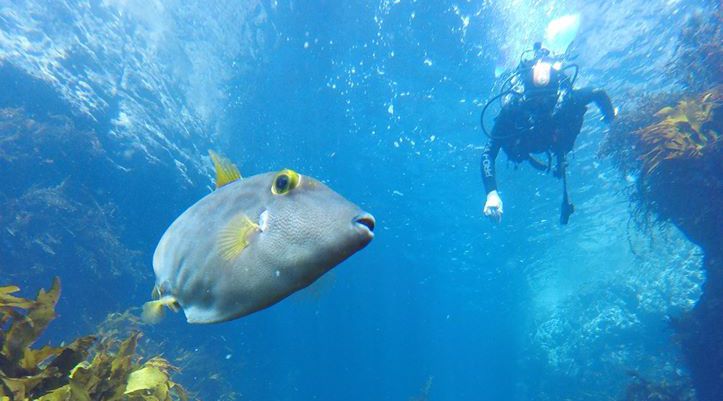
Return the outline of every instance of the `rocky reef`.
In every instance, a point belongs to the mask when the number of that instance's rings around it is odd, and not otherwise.
[[[134,332],[123,341],[103,336],[82,336],[66,345],[33,347],[50,323],[56,317],[55,310],[60,294],[60,282],[57,277],[48,291],[41,290],[35,299],[26,299],[14,295],[20,288],[13,286],[0,287],[0,401],[40,400],[45,401],[95,400],[102,401],[158,401],[189,400],[184,388],[170,378],[175,369],[166,359],[158,357],[145,359],[135,351],[141,332]]]
[[[630,372],[631,382],[625,391],[624,401],[696,401],[694,393],[687,384],[663,382],[661,383],[654,383],[642,377],[634,372]]]
[[[603,155],[611,158],[623,175],[633,182],[631,200],[636,211],[636,220],[643,225],[670,222],[679,228],[691,241],[700,246],[704,254],[705,282],[702,296],[692,311],[672,321],[690,372],[697,398],[702,401],[720,400],[723,393],[723,299],[723,227],[721,223],[721,200],[723,196],[723,153],[719,136],[723,128],[723,95],[722,68],[723,40],[718,15],[713,15],[710,20],[693,17],[682,31],[677,56],[671,66],[671,73],[682,83],[680,91],[652,95],[646,94],[638,97],[636,106],[622,112],[606,139],[602,151]],[[638,381],[630,384],[637,387],[636,394],[643,389]],[[679,399],[675,398],[644,398],[649,399]],[[628,399],[643,399],[637,396]]]

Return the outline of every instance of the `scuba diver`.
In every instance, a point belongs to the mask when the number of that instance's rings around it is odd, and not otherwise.
[[[489,101],[482,111],[481,121],[483,131],[490,139],[483,149],[481,160],[481,173],[487,196],[483,214],[499,222],[503,213],[503,203],[498,193],[495,175],[495,160],[500,149],[504,150],[510,160],[516,163],[527,161],[536,169],[548,172],[552,170],[554,176],[563,179],[563,198],[560,222],[566,224],[574,209],[568,198],[565,170],[566,164],[565,155],[572,150],[575,140],[581,129],[588,104],[595,103],[603,116],[603,121],[610,124],[615,116],[615,111],[606,92],[600,89],[586,88],[574,89],[573,85],[577,74],[577,64],[563,66],[562,58],[553,56],[537,41],[532,49],[523,53],[519,66],[503,84],[500,93]],[[490,133],[484,127],[484,116],[488,107],[499,98],[503,104]],[[533,155],[542,153],[548,157],[545,163]],[[572,79],[564,72],[571,68],[575,69]],[[533,58],[524,59],[525,53],[533,52]],[[555,160],[555,168],[551,167],[553,156]]]

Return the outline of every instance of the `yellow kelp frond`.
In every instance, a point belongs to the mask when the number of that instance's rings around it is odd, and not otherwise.
[[[241,178],[239,170],[231,161],[211,150],[209,150],[209,154],[214,164],[216,175],[216,188],[219,188]]]
[[[87,391],[78,385],[73,383],[70,383],[62,387],[56,389],[38,399],[38,401],[93,401]]]
[[[21,319],[14,319],[8,330],[5,334],[6,339],[3,344],[2,351],[2,355],[7,358],[7,362],[15,365],[20,364],[27,348],[35,342],[55,316],[54,308],[59,297],[60,289],[60,281],[56,277],[51,288],[48,292],[40,290],[35,301],[30,306],[21,308],[26,310],[26,315]],[[5,321],[1,317],[0,321]]]
[[[9,295],[18,290],[15,286],[3,287],[0,291],[0,345],[0,396],[19,401],[23,400],[36,399],[51,390],[68,382],[68,375],[75,366],[86,358],[95,338],[91,336],[78,338],[69,345],[61,347],[46,346],[39,349],[30,348],[55,316],[54,309],[60,293],[60,281],[56,278],[49,292],[41,290],[35,300],[28,300]]]
[[[250,219],[244,214],[239,214],[232,219],[221,231],[219,237],[219,249],[224,259],[231,260],[237,257],[248,246],[251,235],[255,232],[259,230],[259,226]]]
[[[148,366],[135,371],[130,374],[126,388],[125,393],[126,394],[132,393],[138,391],[156,395],[163,391],[166,395],[169,389],[163,385],[168,381],[167,375],[158,368],[152,366]]]
[[[68,345],[57,347],[46,346],[38,349],[29,348],[55,316],[54,308],[60,293],[60,282],[56,278],[50,291],[40,291],[35,300],[28,300],[9,295],[18,291],[17,287],[9,286],[0,288],[0,396],[0,401],[164,401],[187,400],[188,396],[183,388],[171,380],[171,372],[178,370],[165,360],[157,357],[141,364],[141,357],[136,353],[140,332],[134,332],[122,343],[107,337],[98,343],[94,336],[79,337]],[[95,345],[94,353],[89,360],[90,349]],[[166,301],[167,296],[158,301]]]
[[[132,398],[135,396],[152,397],[156,397],[151,399],[164,400],[171,399],[169,394],[175,394],[181,400],[187,400],[188,398],[184,389],[179,385],[171,381],[169,375],[169,371],[176,370],[165,359],[157,357],[149,360],[141,368],[134,371],[129,375],[127,386],[124,394],[128,395]]]
[[[79,365],[74,373],[70,383],[62,390],[66,392],[75,391],[68,386],[80,389],[90,396],[94,400],[162,401],[187,400],[187,396],[182,387],[170,379],[170,372],[177,370],[164,359],[157,357],[153,358],[142,364],[139,363],[139,357],[136,352],[138,342],[141,335],[138,331],[116,346],[116,341],[106,339],[100,344],[98,352],[90,363]],[[54,401],[54,398],[46,401]]]
[[[164,307],[167,307],[174,312],[178,311],[180,307],[174,297],[170,296],[165,296],[160,299],[147,302],[143,305],[142,312],[142,319],[144,323],[153,324],[160,322],[164,315]]]
[[[694,131],[700,131],[702,124],[710,120],[711,112],[713,108],[713,103],[709,101],[712,93],[708,92],[698,101],[689,99],[685,100],[681,100],[675,108],[670,107],[666,107],[657,112],[656,116],[665,118],[664,122],[671,124],[684,123],[689,124]]]
[[[0,308],[18,308],[27,309],[32,305],[34,301],[22,298],[17,297],[12,294],[20,290],[15,286],[6,286],[4,287],[0,287]]]
[[[720,110],[721,104],[721,87],[717,87],[696,97],[683,99],[674,107],[669,106],[661,108],[654,116],[661,120],[635,131],[633,135],[638,138],[638,143],[641,153],[639,157],[643,164],[643,171],[647,174],[651,173],[665,160],[684,158],[688,159],[699,158],[704,150],[708,145],[717,141],[719,136],[718,127],[713,126],[714,114]]]

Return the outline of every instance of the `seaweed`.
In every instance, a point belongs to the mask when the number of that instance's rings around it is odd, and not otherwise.
[[[171,373],[177,370],[164,358],[154,357],[143,362],[136,349],[141,333],[136,331],[120,342],[111,337],[83,336],[68,345],[58,347],[46,346],[39,348],[32,347],[55,317],[55,309],[60,293],[60,281],[56,277],[49,291],[40,290],[35,300],[27,299],[12,295],[20,289],[14,286],[0,287],[0,401],[40,400],[45,401],[95,400],[102,401],[156,401],[189,400],[186,392],[179,384],[171,380]]]
[[[706,201],[720,193],[720,179],[716,170],[720,163],[720,146],[719,135],[722,129],[723,112],[721,108],[723,97],[723,84],[698,94],[662,94],[642,97],[639,101],[640,107],[622,114],[619,120],[607,136],[601,151],[602,157],[611,157],[617,168],[628,178],[633,178],[634,185],[630,194],[631,202],[634,206],[634,215],[639,226],[654,226],[654,221],[673,221],[696,243],[710,242],[712,228],[705,226],[712,220],[703,216],[714,216],[713,205]],[[693,209],[682,206],[686,203],[698,203],[700,207]],[[670,188],[675,188],[677,196],[671,196]]]
[[[660,120],[643,128],[633,131],[632,134],[638,144],[641,153],[642,169],[646,175],[650,175],[665,160],[685,158],[700,158],[705,148],[709,145],[717,141],[719,133],[713,126],[713,118],[714,110],[720,109],[721,87],[717,87],[694,98],[683,98],[675,107],[667,106],[659,110],[654,116]]]
[[[172,359],[175,365],[179,370],[177,377],[189,384],[185,387],[187,391],[195,393],[203,393],[205,398],[220,401],[230,401],[243,398],[235,389],[231,381],[233,375],[225,374],[241,368],[242,357],[234,358],[238,365],[232,363],[222,355],[229,355],[236,350],[227,346],[220,345],[219,340],[225,342],[224,338],[210,337],[204,341],[194,341],[193,345],[189,348],[176,341],[170,349],[166,345],[167,338],[163,335],[154,335],[153,327],[145,327],[147,336],[138,344],[137,351],[142,354],[151,355],[163,353],[166,357]],[[100,337],[109,337],[124,338],[141,329],[144,325],[140,317],[141,309],[134,307],[122,312],[115,312],[107,315],[104,321],[96,325],[96,331]]]

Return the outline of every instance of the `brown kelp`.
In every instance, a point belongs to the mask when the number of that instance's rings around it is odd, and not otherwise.
[[[175,369],[164,359],[155,357],[143,362],[135,349],[141,334],[137,331],[121,342],[111,338],[98,339],[93,336],[80,337],[67,345],[32,348],[55,316],[55,307],[60,294],[60,282],[56,277],[50,290],[39,292],[35,300],[22,298],[14,295],[19,289],[14,286],[0,287],[0,401],[40,400],[45,401],[95,400],[104,401],[160,401],[187,400],[188,396],[183,388],[171,380],[170,375]]]
[[[171,359],[179,371],[174,377],[188,383],[183,387],[191,393],[203,394],[204,398],[219,401],[231,401],[241,399],[241,395],[235,390],[231,382],[234,372],[242,369],[243,359],[242,355],[234,355],[235,364],[222,356],[224,352],[228,357],[232,353],[236,354],[237,350],[223,344],[225,339],[211,336],[202,341],[196,341],[189,347],[185,346],[177,341],[172,341],[172,347],[168,346],[166,336],[153,335],[153,332],[146,331],[147,336],[143,337],[136,349],[139,354],[152,355],[163,353],[167,358]],[[95,329],[98,337],[105,338],[127,338],[137,331],[153,329],[145,326],[140,317],[142,310],[138,307],[134,307],[122,312],[116,312],[109,314],[103,322],[96,324]]]
[[[633,132],[640,146],[642,167],[646,174],[651,174],[659,165],[662,161],[683,158],[701,158],[705,148],[718,140],[718,131],[714,129],[713,112],[721,107],[721,86],[696,98],[687,98],[680,101],[675,107],[668,106],[661,109],[654,115],[658,121]]]
[[[708,201],[721,192],[719,169],[722,162],[719,135],[723,127],[723,84],[699,94],[682,96],[675,101],[666,104],[664,96],[642,98],[640,108],[622,115],[607,137],[602,153],[611,156],[623,174],[637,176],[634,199],[639,210],[665,221],[671,221],[680,227],[690,239],[700,245],[715,245],[710,241],[715,241],[717,204]]]

